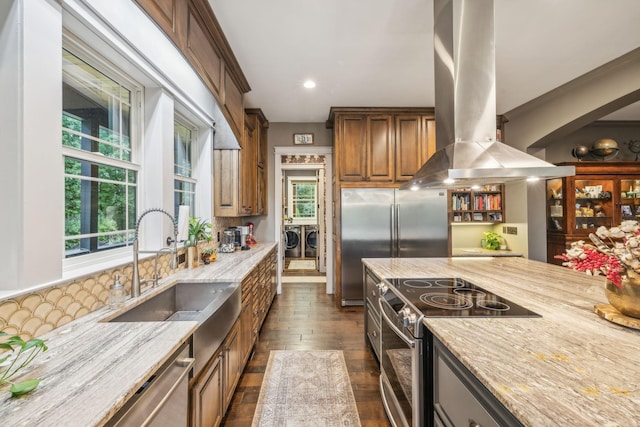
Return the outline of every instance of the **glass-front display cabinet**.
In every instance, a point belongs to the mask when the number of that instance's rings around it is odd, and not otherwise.
[[[595,232],[598,227],[603,226],[610,227],[620,224],[622,220],[629,219],[640,220],[640,163],[636,162],[583,162],[561,163],[560,166],[576,166],[576,176],[550,179],[546,183],[547,249],[547,262],[560,265],[562,261],[553,257],[563,253],[575,240],[589,240],[589,234]]]

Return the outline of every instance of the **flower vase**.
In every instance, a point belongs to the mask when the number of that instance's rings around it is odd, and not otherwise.
[[[199,267],[199,253],[197,245],[195,246],[189,246],[187,249],[187,265],[189,269],[195,268]]]
[[[193,268],[195,268],[199,267],[200,263],[200,250],[198,244],[196,244],[193,249],[194,249],[193,258]]]
[[[624,315],[636,318],[640,318],[640,275],[632,271],[628,271],[626,275],[622,277],[621,289],[607,279],[605,289],[606,296],[610,304],[617,310]]]
[[[187,268],[191,269],[192,268],[193,268],[194,248],[192,247],[187,247],[187,251],[186,255],[187,261]]]

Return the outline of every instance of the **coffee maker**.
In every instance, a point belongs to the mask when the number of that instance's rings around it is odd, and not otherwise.
[[[250,249],[246,242],[247,237],[249,234],[249,227],[245,226],[240,226],[236,227],[230,227],[228,230],[234,231],[235,242],[234,240],[236,250],[246,250]]]
[[[250,234],[250,230],[249,226],[240,226],[242,227],[238,227],[241,231],[241,249],[243,250],[247,250],[251,248],[248,245],[248,238]]]

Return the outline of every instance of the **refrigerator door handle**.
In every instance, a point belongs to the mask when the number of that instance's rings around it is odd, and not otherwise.
[[[395,257],[396,256],[395,249],[396,233],[397,231],[395,227],[396,220],[395,219],[395,213],[394,204],[390,204],[390,229],[391,233],[390,246],[390,253],[391,257]]]
[[[395,208],[395,236],[394,240],[395,248],[395,257],[400,257],[400,238],[401,240],[400,231],[401,230],[400,223],[401,220],[400,215],[400,205],[396,203]]]

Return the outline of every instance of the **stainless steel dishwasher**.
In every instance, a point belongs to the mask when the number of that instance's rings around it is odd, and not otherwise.
[[[189,357],[190,345],[185,344],[155,373],[147,381],[125,405],[106,425],[116,427],[186,427],[188,423],[188,382],[195,359]]]

